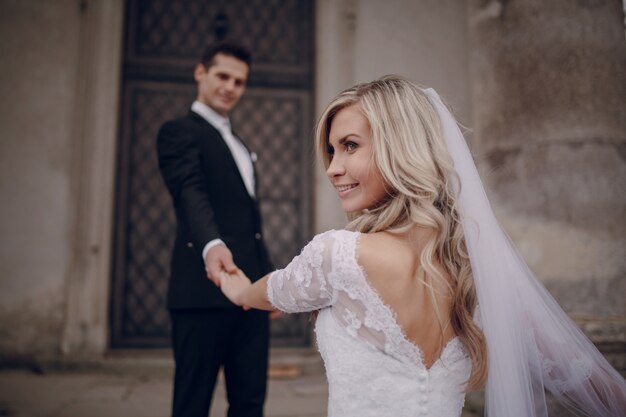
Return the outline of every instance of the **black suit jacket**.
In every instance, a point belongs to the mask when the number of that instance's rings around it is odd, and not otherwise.
[[[249,195],[230,150],[217,130],[197,113],[190,112],[188,116],[164,124],[158,133],[157,146],[160,170],[173,201],[177,222],[177,233],[171,261],[171,272],[168,294],[168,305],[169,309],[214,308],[233,306],[207,277],[201,252],[207,242],[217,238],[222,239],[233,254],[234,261],[253,282],[272,270],[272,266],[262,238],[262,224],[258,200]]]

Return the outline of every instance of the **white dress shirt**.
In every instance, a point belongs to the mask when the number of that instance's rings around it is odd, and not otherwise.
[[[255,194],[254,190],[255,186],[255,182],[253,164],[253,157],[256,155],[251,155],[247,149],[243,144],[232,132],[229,119],[220,115],[208,106],[201,102],[196,100],[191,106],[191,110],[201,116],[215,128],[219,131],[234,158],[236,164],[245,186],[250,196],[254,198]],[[225,245],[221,239],[214,239],[206,244],[202,252],[203,260],[208,252],[213,247],[219,244]]]
[[[255,180],[251,154],[243,144],[232,132],[229,119],[220,115],[208,106],[196,100],[192,105],[191,110],[203,117],[208,122],[219,131],[232,154],[248,192],[250,196],[254,197]]]

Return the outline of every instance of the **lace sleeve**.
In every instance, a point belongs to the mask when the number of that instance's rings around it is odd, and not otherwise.
[[[316,236],[302,251],[300,255],[296,256],[284,269],[274,271],[268,279],[267,289],[269,302],[277,309],[290,313],[313,311],[332,305],[336,298],[336,293],[332,286],[330,278],[331,274],[332,252],[334,241],[334,230]]]

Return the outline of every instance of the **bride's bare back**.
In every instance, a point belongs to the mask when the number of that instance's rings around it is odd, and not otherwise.
[[[417,266],[417,258],[412,250],[402,245],[402,240],[382,234],[369,235],[342,230],[326,232],[315,237],[287,267],[272,274],[267,280],[267,298],[272,305],[285,312],[319,311],[315,324],[316,342],[328,373],[329,389],[329,415],[361,417],[387,415],[413,417],[431,415],[442,417],[460,417],[471,365],[460,339],[454,338],[448,324],[442,341],[439,325],[431,308],[426,286],[413,277]],[[448,321],[446,302],[439,302],[444,324]]]
[[[425,283],[417,277],[417,270],[420,263],[419,254],[427,237],[423,231],[418,229],[409,234],[399,235],[383,232],[361,235],[358,250],[358,261],[365,273],[367,280],[384,302],[396,315],[397,322],[409,340],[421,349],[425,365],[429,368],[440,356],[444,346],[455,336],[450,321],[450,302],[449,291],[445,283],[435,281],[433,284],[441,323],[437,317],[431,299],[430,292]]]

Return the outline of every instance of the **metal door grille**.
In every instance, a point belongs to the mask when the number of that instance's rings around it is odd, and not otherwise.
[[[111,325],[112,347],[169,347],[169,318],[165,306],[169,265],[175,230],[175,220],[169,196],[159,173],[155,145],[158,129],[163,122],[187,114],[196,92],[192,76],[193,68],[204,46],[215,38],[216,27],[228,28],[228,35],[249,46],[253,52],[253,69],[246,94],[231,115],[234,130],[258,156],[258,177],[265,236],[272,259],[278,267],[284,266],[302,247],[310,237],[310,198],[312,162],[310,141],[312,72],[311,51],[312,2],[296,0],[248,1],[207,1],[197,0],[139,1],[128,1],[127,9],[120,138]],[[295,315],[272,323],[272,345],[301,346],[309,344],[309,329],[307,315]]]

